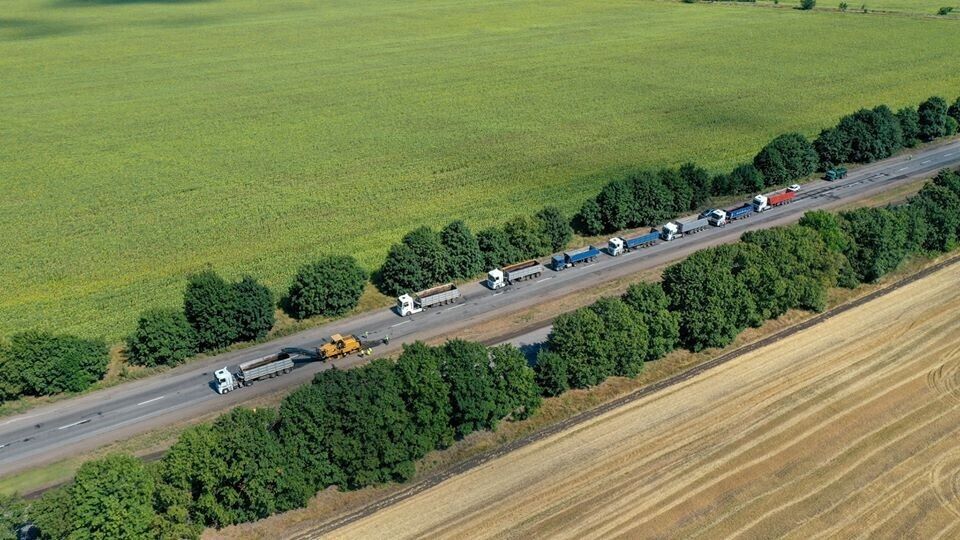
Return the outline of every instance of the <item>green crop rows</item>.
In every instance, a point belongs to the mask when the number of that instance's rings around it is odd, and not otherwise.
[[[420,224],[439,225],[459,216],[478,227],[553,202],[572,212],[606,181],[602,172],[633,164],[674,165],[686,159],[724,169],[751,156],[777,133],[797,129],[810,135],[861,105],[916,103],[936,92],[952,100],[960,91],[960,73],[948,61],[960,48],[957,21],[636,1],[281,1],[7,0],[0,17],[0,285],[0,335],[35,327],[116,338],[130,331],[141,308],[179,303],[186,273],[211,265],[230,277],[249,272],[280,291],[300,264],[326,251],[353,255],[373,269],[400,235]]]

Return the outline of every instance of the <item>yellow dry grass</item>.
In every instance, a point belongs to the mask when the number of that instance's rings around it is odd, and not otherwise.
[[[334,532],[336,538],[590,537],[825,538],[862,536],[927,538],[960,536],[960,315],[960,267],[950,267],[914,284],[680,384],[507,455]]]

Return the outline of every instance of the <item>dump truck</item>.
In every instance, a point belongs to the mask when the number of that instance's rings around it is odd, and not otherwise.
[[[654,245],[659,240],[660,236],[658,231],[654,230],[650,232],[639,236],[629,238],[617,237],[609,239],[607,249],[608,253],[612,256],[618,256],[624,253],[637,249]]]
[[[363,346],[362,342],[354,335],[343,336],[339,334],[333,334],[328,342],[317,348],[317,358],[322,361],[332,359],[344,357],[361,351]]]
[[[790,203],[796,196],[798,192],[788,190],[782,192],[766,195],[758,195],[754,198],[752,203],[755,211],[759,213],[764,211],[770,208]]]
[[[292,371],[294,365],[291,355],[284,352],[269,355],[239,364],[237,372],[231,372],[227,367],[214,371],[217,382],[217,391],[221,394],[225,394],[235,389],[245,386],[251,386],[256,380],[274,377]]]
[[[670,241],[681,238],[685,235],[697,232],[706,228],[709,222],[707,217],[697,217],[685,221],[669,222],[662,227],[661,234],[661,238],[665,241]]]
[[[754,208],[752,204],[747,203],[743,205],[726,211],[728,221],[732,221],[747,218],[754,212]]]
[[[726,211],[721,209],[712,209],[703,213],[701,216],[707,218],[709,224],[716,227],[724,227],[728,222],[728,215]]]
[[[600,254],[600,250],[591,245],[587,247],[577,250],[564,252],[553,256],[551,261],[554,271],[560,271],[568,267],[572,267],[578,264],[583,263],[594,262]]]
[[[847,169],[843,167],[835,167],[827,170],[824,176],[824,180],[833,181],[846,177],[847,173]]]
[[[529,260],[523,262],[488,271],[487,284],[490,289],[495,290],[525,279],[535,278],[540,276],[544,270],[544,266],[539,261],[533,260]]]
[[[397,311],[401,316],[405,316],[421,312],[425,309],[435,306],[454,302],[461,297],[461,292],[454,283],[447,284],[420,291],[412,295],[408,294],[404,294],[398,297]]]

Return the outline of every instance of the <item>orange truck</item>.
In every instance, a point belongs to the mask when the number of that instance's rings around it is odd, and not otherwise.
[[[339,334],[333,334],[329,342],[317,348],[317,356],[320,361],[344,357],[361,351],[363,346],[361,341],[355,335],[342,336]]]

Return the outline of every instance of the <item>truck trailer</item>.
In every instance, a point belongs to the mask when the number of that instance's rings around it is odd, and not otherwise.
[[[624,253],[645,247],[651,246],[656,244],[660,238],[659,232],[655,230],[648,233],[630,238],[617,237],[609,239],[607,249],[608,253],[612,256],[618,256]]]
[[[743,205],[726,211],[728,221],[733,221],[746,218],[750,216],[754,211],[753,205],[748,203]]]
[[[709,220],[705,217],[697,217],[685,221],[669,222],[662,227],[661,234],[661,238],[665,241],[670,241],[681,238],[685,235],[694,233],[703,230],[708,226]]]
[[[294,366],[292,358],[288,353],[279,352],[239,364],[237,372],[233,373],[227,367],[217,370],[215,374],[217,381],[217,390],[221,395],[243,386],[251,386],[256,380],[274,377],[292,371]]]
[[[421,312],[425,309],[438,305],[448,304],[457,300],[462,294],[454,283],[447,284],[420,291],[412,295],[408,294],[404,294],[398,297],[397,311],[401,316],[405,316]]]
[[[554,271],[560,271],[568,267],[572,267],[579,263],[594,262],[601,252],[592,245],[579,250],[569,251],[559,254],[553,256],[551,261]]]
[[[517,281],[539,277],[545,269],[539,261],[533,260],[527,261],[495,269],[488,272],[487,284],[489,288],[495,290],[512,284]]]
[[[796,191],[787,190],[785,191],[767,195],[757,195],[753,200],[752,204],[756,212],[762,212],[770,208],[790,203],[797,195]]]

